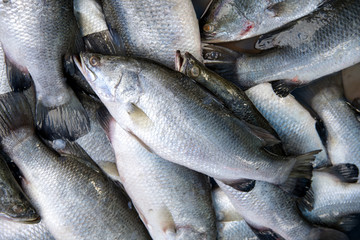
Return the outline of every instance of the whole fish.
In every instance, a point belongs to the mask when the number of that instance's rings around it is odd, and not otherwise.
[[[326,1],[322,0],[299,1],[293,0],[261,0],[257,1],[245,0],[214,0],[203,18],[201,22],[202,36],[202,40],[206,42],[224,42],[241,40],[269,32],[286,24],[309,14],[316,9]]]
[[[229,199],[223,191],[219,188],[212,190],[212,195],[213,203],[216,215],[217,223],[217,228],[218,232],[217,239],[222,240],[233,240],[240,239],[253,240],[257,240],[258,238],[244,220],[241,216],[236,210]]]
[[[21,222],[29,222],[37,220],[39,216],[36,211],[23,192],[20,186],[19,186],[2,156],[0,156],[0,210],[0,218],[6,218],[12,221]]]
[[[341,171],[314,171],[313,180],[311,190],[306,195],[302,201],[304,202],[299,205],[305,218],[314,224],[337,228],[348,231],[359,223],[355,216],[360,213],[360,186],[358,183],[354,183],[354,175],[357,179],[358,172],[358,168],[350,166],[353,164],[342,164],[334,166]],[[342,166],[341,169],[337,167]]]
[[[75,62],[101,100],[118,123],[126,130],[155,153],[165,159],[218,179],[229,184],[237,184],[245,179],[264,180],[293,190],[298,181],[291,181],[298,178],[310,179],[312,167],[311,162],[317,152],[313,152],[297,157],[285,157],[272,154],[262,148],[263,146],[279,143],[278,139],[263,129],[246,123],[237,118],[207,91],[200,87],[192,80],[180,73],[149,60],[85,53],[81,53],[81,61],[75,57]]]
[[[215,216],[211,201],[210,188],[209,181],[206,176],[179,165],[169,162],[150,152],[139,143],[136,138],[121,128],[111,116],[102,114],[102,117],[116,155],[117,166],[121,177],[121,182],[136,208],[153,239],[216,239],[216,235]]]
[[[245,92],[258,109],[274,128],[279,135],[280,138],[285,150],[289,154],[303,154],[318,149],[322,150],[316,157],[314,163],[315,168],[323,167],[331,165],[331,163],[327,156],[326,150],[322,143],[322,141],[316,129],[316,121],[304,107],[291,95],[282,98],[276,95],[270,83],[263,83],[249,89]]]
[[[288,29],[281,32],[270,33],[262,37],[262,41],[258,43],[265,42],[269,46],[274,48],[257,55],[245,55],[237,58],[235,66],[228,64],[223,64],[225,69],[222,71],[235,72],[237,76],[236,84],[241,87],[248,88],[261,83],[274,81],[274,88],[279,95],[285,96],[295,88],[300,85],[306,84],[320,77],[333,73],[360,62],[360,42],[356,40],[360,38],[360,19],[358,16],[360,9],[360,2],[356,0],[346,0],[342,1],[331,1],[319,10],[308,16],[297,21]]]
[[[298,97],[310,106],[318,115],[323,122],[325,127],[326,143],[329,158],[333,164],[351,163],[360,168],[360,123],[358,118],[358,114],[354,109],[353,110],[345,99],[341,73],[337,73],[318,80],[305,87],[299,89],[296,96]]]
[[[197,59],[202,60],[200,35],[197,18],[191,0],[150,0],[125,0],[121,1],[111,0],[102,0],[103,8],[106,20],[113,38],[117,44],[122,49],[124,54],[128,56],[143,57],[157,61],[173,69],[174,67],[174,58],[176,50],[187,51],[193,54]]]
[[[48,1],[28,0],[20,0],[18,1],[0,1],[0,40],[8,61],[16,71],[20,71],[30,75],[35,84],[37,101],[36,110],[36,124],[42,136],[50,140],[65,138],[70,140],[74,140],[88,131],[89,127],[89,121],[83,108],[72,90],[66,83],[66,79],[63,72],[63,56],[74,53],[75,41],[78,34],[78,30],[76,21],[73,11],[73,0],[52,0]],[[21,79],[8,79],[11,81],[24,81]]]
[[[301,240],[306,239],[348,239],[344,233],[332,229],[320,228],[313,226],[302,218],[297,208],[295,199],[274,185],[260,181],[256,181],[255,187],[249,192],[244,192],[238,191],[233,188],[218,181],[217,182],[223,191],[224,191],[238,212],[252,228],[254,233],[258,235],[260,239],[271,236],[271,239],[281,239],[292,240],[297,239]]]
[[[13,240],[55,240],[55,239],[48,230],[42,220],[38,223],[34,224],[28,224],[11,221],[4,219],[0,218],[0,239]]]
[[[134,209],[129,209],[127,199],[120,188],[111,180],[93,163],[83,159],[72,157],[61,157],[46,147],[35,134],[30,110],[25,98],[21,93],[9,93],[0,97],[0,132],[1,140],[4,150],[20,169],[24,177],[24,189],[38,211],[43,221],[53,236],[58,239],[149,239],[148,233]]]

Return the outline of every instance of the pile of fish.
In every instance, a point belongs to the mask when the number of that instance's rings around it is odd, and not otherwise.
[[[203,1],[177,0],[1,0],[0,8],[0,240],[41,240],[186,239],[207,239],[238,240],[246,239],[325,240],[359,239],[360,187],[358,180],[360,164],[360,120],[359,99],[345,99],[342,70],[360,62],[360,0],[271,1],[267,0],[213,0],[209,5]],[[233,47],[246,42],[252,42],[251,50],[240,51]]]

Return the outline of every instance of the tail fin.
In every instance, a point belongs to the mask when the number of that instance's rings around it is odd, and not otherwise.
[[[333,229],[327,228],[313,228],[310,233],[308,237],[309,240],[349,240],[349,238],[343,233],[339,231]]]
[[[316,150],[296,157],[296,162],[291,173],[290,173],[288,178],[286,182],[280,185],[283,190],[295,196],[299,197],[303,197],[310,188],[313,168],[312,162],[315,160],[315,155],[322,150]]]
[[[242,55],[237,52],[224,47],[219,46],[215,45],[205,44],[203,46],[203,54],[204,62],[207,67],[215,72],[224,78],[236,84],[237,80],[236,64],[237,58]]]
[[[32,130],[34,129],[34,125],[30,107],[25,97],[22,93],[10,92],[0,96],[0,135],[1,139],[17,133],[13,130],[17,130],[21,128],[27,128]]]
[[[37,127],[42,137],[48,140],[67,139],[73,141],[82,136],[88,133],[90,129],[90,122],[88,118],[87,114],[83,107],[75,95],[71,89],[70,93],[71,97],[68,103],[55,107],[47,107],[43,105],[41,101],[37,101],[36,111]]]

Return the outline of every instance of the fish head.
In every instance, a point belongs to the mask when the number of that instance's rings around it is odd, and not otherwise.
[[[233,0],[228,0],[224,1],[215,1],[213,5],[209,9],[200,22],[201,37],[203,42],[212,43],[234,41],[238,40],[244,37],[249,34],[254,27],[254,23],[245,17],[244,13],[240,12],[238,8],[234,5]]]
[[[89,84],[98,96],[103,102],[110,102],[123,103],[136,101],[139,92],[138,75],[140,69],[137,62],[133,59],[127,57],[115,56],[108,56],[92,53],[83,53],[80,54],[80,58],[74,56],[74,61],[77,66]]]
[[[201,74],[201,68],[204,67],[202,63],[198,61],[195,57],[188,52],[187,52],[183,55],[181,55],[180,51],[177,51],[176,53],[176,57],[175,61],[176,65],[176,70],[192,78],[196,78],[200,76]]]

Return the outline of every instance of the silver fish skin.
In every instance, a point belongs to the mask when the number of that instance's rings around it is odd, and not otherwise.
[[[358,16],[360,9],[360,2],[356,0],[345,0],[343,1],[332,1],[320,10],[298,21],[289,29],[279,33],[271,34],[264,36],[264,42],[268,42],[276,48],[255,56],[247,56],[239,57],[236,62],[237,84],[242,87],[248,88],[261,83],[277,80],[283,80],[285,85],[299,85],[308,83],[323,76],[336,72],[360,62],[360,42],[356,40],[360,38],[360,19]]]
[[[0,199],[0,218],[6,218],[12,221],[21,222],[29,222],[37,220],[39,216],[27,197],[26,196],[17,182],[2,156],[0,156],[0,192],[1,190]]]
[[[311,204],[312,209],[300,208],[302,209],[302,213],[307,220],[315,224],[339,228],[346,227],[344,228],[353,227],[350,225],[346,226],[351,221],[346,221],[346,219],[349,215],[360,214],[360,184],[356,183],[349,183],[341,181],[332,174],[326,172],[314,171],[313,175],[312,190],[304,197],[313,204]],[[345,226],[341,225],[341,222],[345,222]],[[307,199],[309,195],[311,199]]]
[[[187,51],[193,54],[198,59],[202,61],[200,33],[197,18],[191,0],[135,0],[125,0],[121,1],[113,0],[102,0],[103,8],[106,20],[110,30],[113,34],[113,37],[121,48],[126,56],[142,57],[154,60],[174,69],[174,58],[176,50]]]
[[[117,163],[123,186],[131,199],[153,239],[163,240],[168,239],[216,239],[216,234],[215,215],[211,201],[210,186],[208,178],[201,174],[184,167],[165,160],[150,152],[140,144],[134,136],[132,136],[121,127],[110,116],[108,134],[115,151]]]
[[[217,228],[218,232],[217,239],[222,240],[234,240],[238,239],[249,240],[257,240],[258,238],[244,220],[241,216],[236,210],[232,204],[230,200],[223,191],[219,188],[212,190],[212,195],[213,205],[215,210],[217,222]]]
[[[233,183],[243,178],[268,181],[278,185],[286,182],[291,172],[300,170],[296,166],[302,166],[300,175],[306,178],[311,170],[311,162],[315,153],[311,153],[297,157],[285,157],[271,154],[263,149],[264,142],[278,143],[279,141],[270,134],[262,129],[249,125],[235,117],[207,91],[200,87],[192,80],[180,73],[148,60],[86,53],[80,55],[81,61],[75,57],[75,62],[101,100],[118,123],[126,130],[130,132],[161,157],[165,159],[218,179],[228,183]],[[256,131],[264,133],[266,140],[255,134]]]
[[[129,209],[127,197],[123,193],[121,189],[111,180],[93,163],[82,159],[70,157],[61,157],[45,146],[37,137],[34,132],[31,113],[24,97],[19,93],[12,93],[0,96],[1,134],[2,143],[4,150],[18,166],[26,180],[24,184],[24,189],[39,213],[44,223],[55,238],[67,240],[84,239],[149,239],[148,233],[134,209]]]
[[[260,35],[276,29],[286,24],[309,14],[319,7],[325,0],[298,1],[294,0],[263,0],[255,1],[247,0],[243,1],[237,0],[214,0],[201,21],[202,39],[205,42],[221,42],[236,41]]]
[[[349,105],[345,99],[341,73],[337,73],[318,80],[300,89],[297,95],[302,95],[301,99],[307,103],[318,115],[323,122],[326,130],[326,145],[329,157],[333,165],[345,163],[353,163],[360,169],[360,123],[358,119],[358,115]]]
[[[261,113],[269,122],[278,134],[282,144],[287,154],[295,155],[302,154],[319,149],[322,151],[316,156],[314,163],[315,168],[330,166],[331,163],[327,155],[326,150],[315,127],[316,121],[304,107],[291,95],[282,98],[276,95],[270,83],[263,83],[249,89],[245,92],[250,99]]]
[[[66,83],[66,79],[63,72],[63,57],[74,53],[75,41],[79,33],[75,17],[73,11],[73,0],[53,0],[49,1],[27,0],[20,0],[18,1],[4,1],[0,2],[0,39],[5,53],[8,60],[21,71],[25,73],[30,74],[35,84],[37,101],[37,106],[36,123],[42,135],[50,140],[62,138],[73,140],[87,132],[89,123],[85,112],[80,103],[71,89]]]
[[[5,94],[3,93],[11,92],[12,90],[9,83],[7,76],[6,65],[5,60],[5,56],[0,42],[0,94]]]
[[[74,13],[78,23],[82,36],[86,36],[95,33],[103,31],[108,30],[105,19],[100,2],[97,0],[74,0]]]
[[[288,240],[319,239],[326,239],[320,236],[331,233],[333,238],[327,238],[330,239],[348,239],[345,234],[335,230],[329,229],[320,229],[313,226],[304,220],[301,216],[296,205],[296,200],[275,185],[260,181],[256,181],[255,187],[249,192],[244,192],[238,191],[231,187],[219,181],[216,181],[220,187],[227,195],[237,211],[245,220],[245,221],[255,229],[262,230],[270,229],[272,231],[279,237]]]
[[[34,224],[30,224],[15,222],[0,218],[0,239],[13,240],[55,240],[55,239],[48,230],[42,220],[38,223]]]

